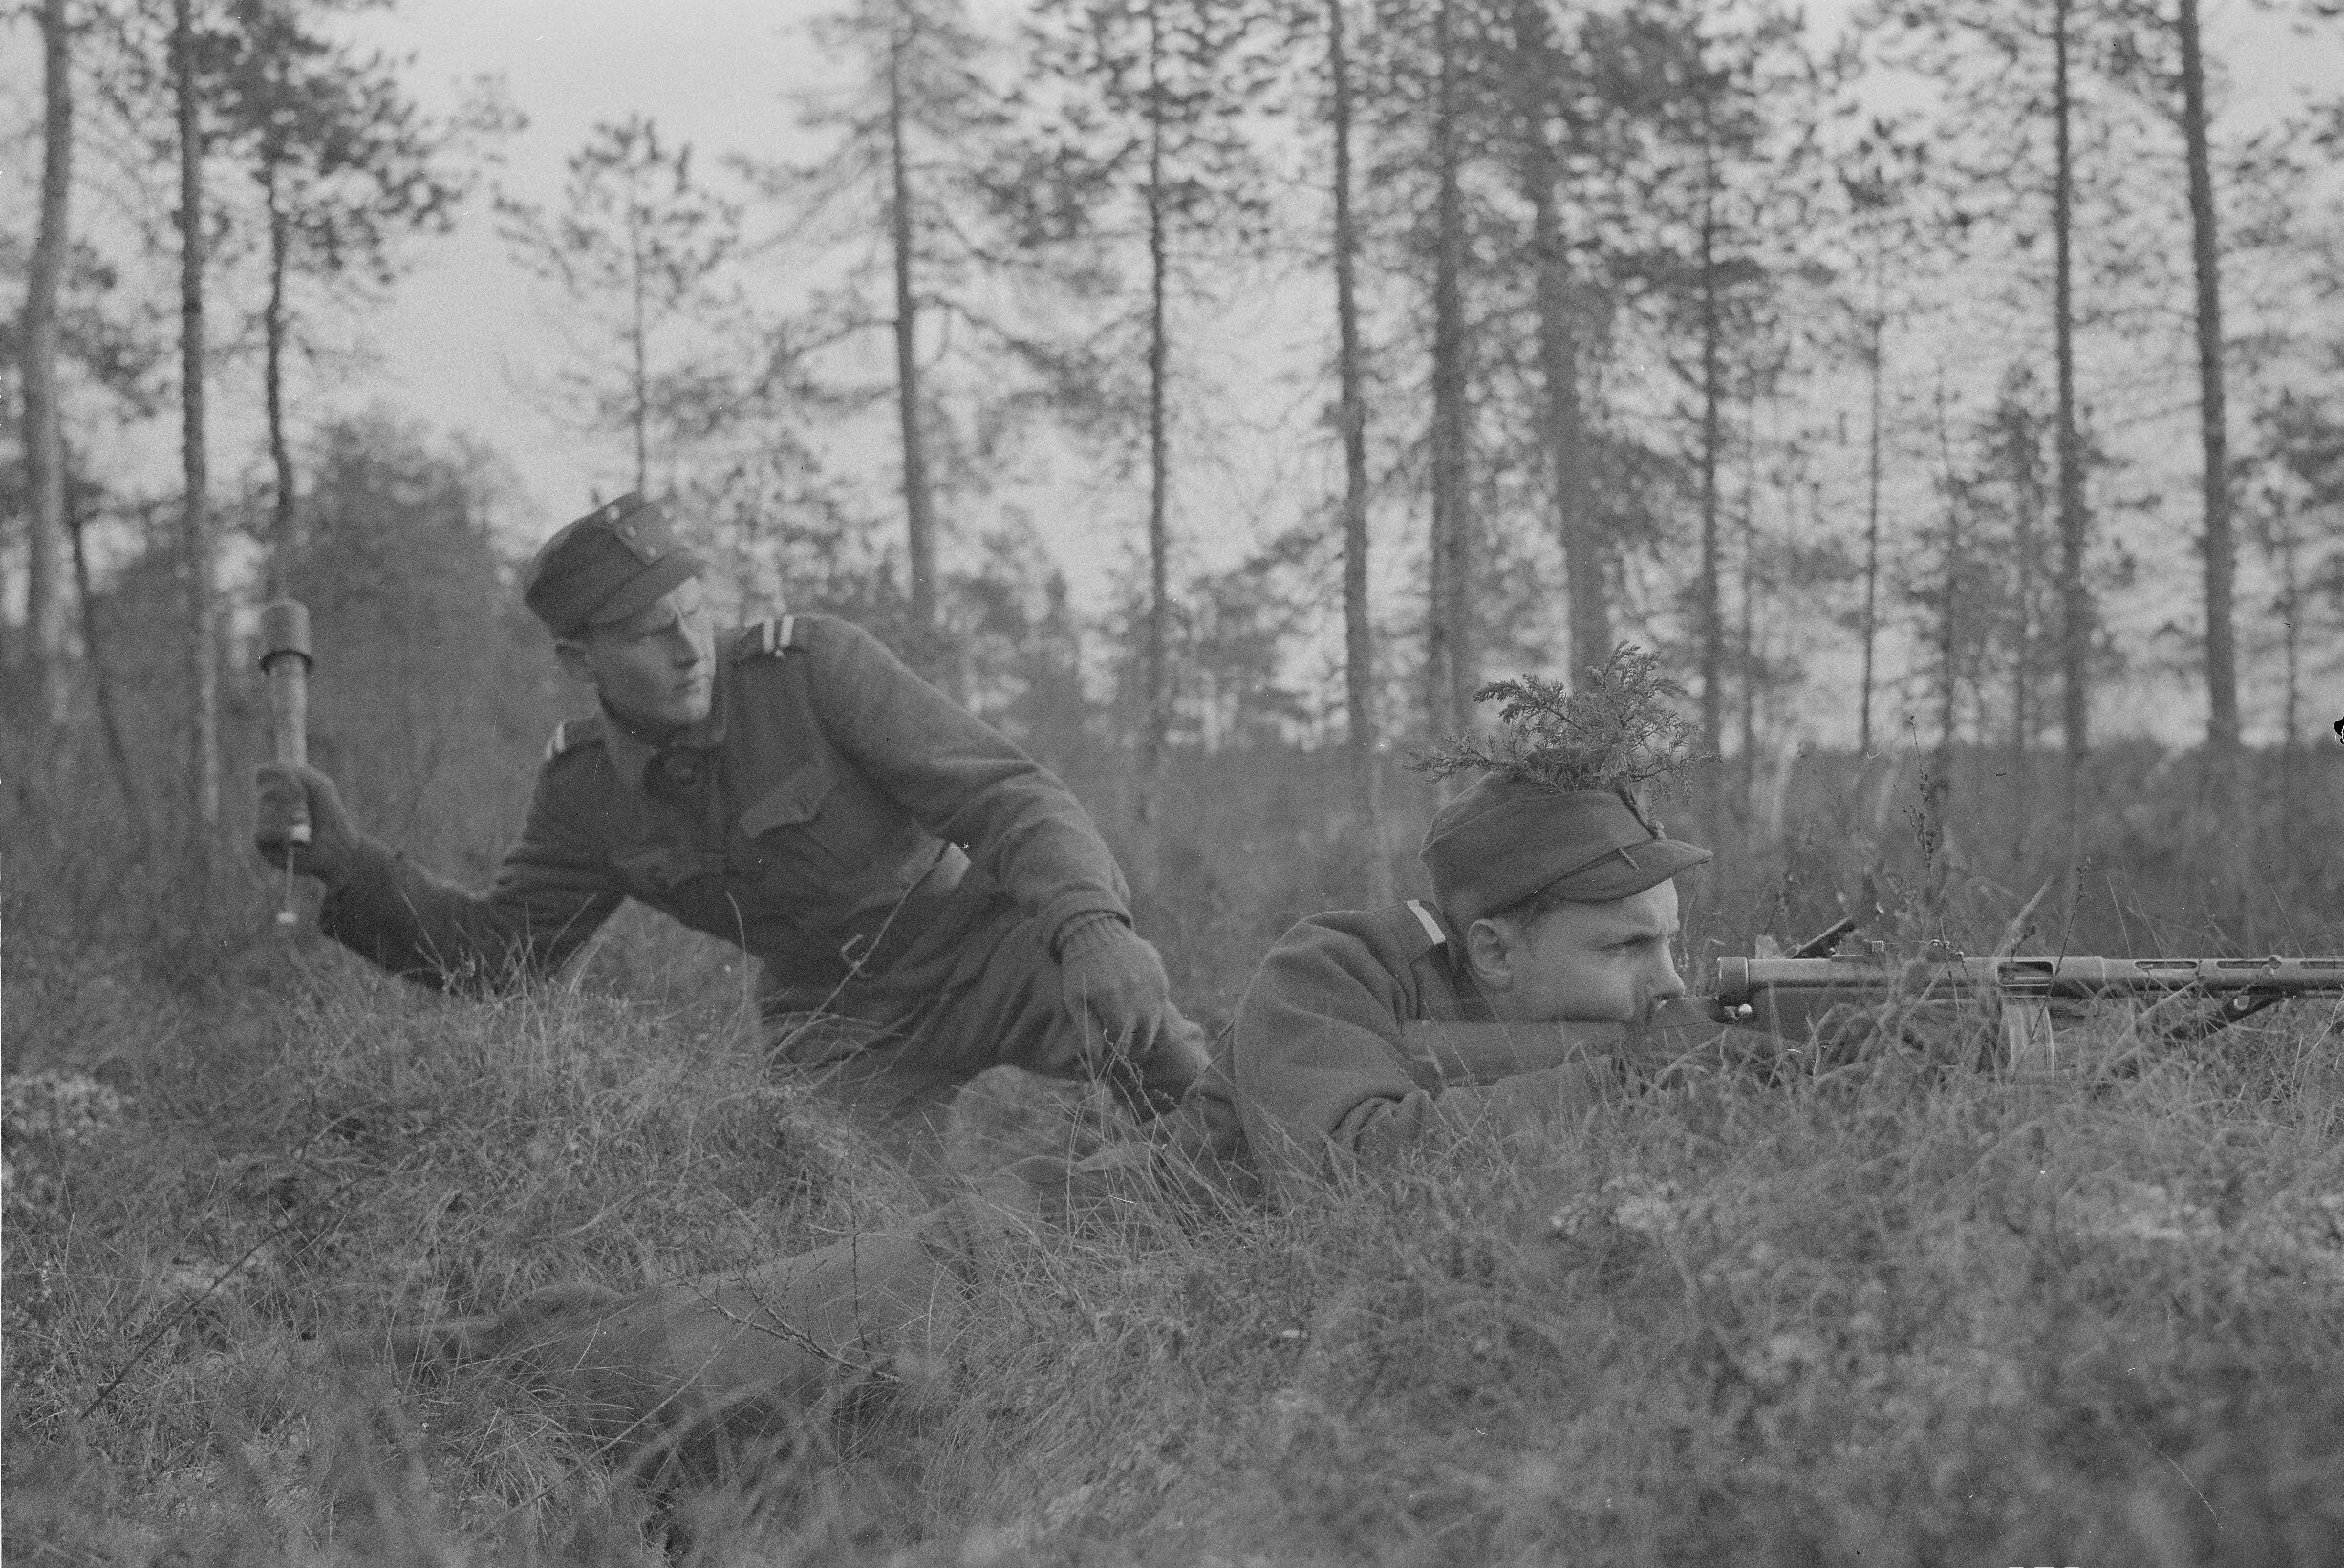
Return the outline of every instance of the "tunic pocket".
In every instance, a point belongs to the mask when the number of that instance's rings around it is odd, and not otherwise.
[[[821,887],[850,905],[898,868],[927,838],[916,823],[861,778],[828,759],[814,760],[757,800],[737,818],[737,828],[761,874],[804,870]]]
[[[685,884],[700,877],[722,875],[723,860],[685,846],[670,845],[654,847],[613,857],[613,863],[631,886],[657,900],[666,900]]]
[[[809,763],[757,799],[742,812],[736,825],[742,837],[753,840],[780,827],[804,827],[815,819],[837,785],[828,766],[818,761]]]

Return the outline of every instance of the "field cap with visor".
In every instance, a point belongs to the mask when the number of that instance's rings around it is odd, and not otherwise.
[[[525,578],[524,596],[528,609],[560,639],[576,640],[596,626],[621,621],[642,612],[677,586],[701,574],[704,562],[679,545],[661,507],[632,491],[569,524],[545,543],[533,558]]]
[[[1422,851],[1441,910],[1461,933],[1475,921],[1541,894],[1570,902],[1606,902],[1633,896],[1712,858],[1710,850],[1666,837],[1629,795],[1614,790],[1565,790],[1515,775],[1487,772],[1435,813]]]

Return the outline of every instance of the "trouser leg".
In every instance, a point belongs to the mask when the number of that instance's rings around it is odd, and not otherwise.
[[[1023,1184],[1005,1179],[931,1212],[899,1231],[862,1235],[764,1267],[714,1274],[626,1294],[575,1284],[539,1292],[494,1318],[441,1324],[401,1338],[405,1357],[492,1362],[560,1395],[575,1428],[641,1472],[711,1479],[738,1456],[795,1443],[860,1386],[884,1375],[918,1390],[938,1381],[969,1319],[969,1292],[1032,1227],[1037,1205]]]
[[[934,997],[869,1001],[893,1020],[880,1024],[816,1024],[804,1037],[808,1048],[784,1048],[781,1054],[802,1063],[824,1096],[847,1107],[930,1185],[950,1101],[958,1087],[993,1066],[1010,1065],[1052,1079],[1096,1079],[1110,1085],[1135,1118],[1146,1121],[1172,1108],[1209,1066],[1203,1029],[1168,1005],[1166,1026],[1145,1058],[1128,1060],[1066,1008],[1060,964],[1039,921],[1009,916],[983,936],[982,961],[967,963],[952,984]]]
[[[990,1067],[1008,1064],[1052,1078],[1099,1078],[1110,1084],[1144,1119],[1171,1107],[1210,1061],[1202,1029],[1168,1003],[1165,1027],[1146,1056],[1131,1060],[1065,1005],[1062,968],[1040,921],[1020,920],[1004,932],[983,967],[943,999],[922,1021],[915,1058],[926,1063],[948,1063],[955,1082],[964,1082]]]

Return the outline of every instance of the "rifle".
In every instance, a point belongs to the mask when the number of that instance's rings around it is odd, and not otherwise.
[[[1402,1025],[1399,1051],[1402,1066],[1418,1088],[1434,1089],[1491,1085],[1512,1076],[1605,1057],[1618,1050],[1629,1035],[1625,1024],[1600,1021],[1520,1024],[1414,1020]]]
[[[2159,1002],[2187,996],[2214,1000],[2214,1010],[2167,1029],[2171,1038],[2201,1038],[2278,1003],[2312,994],[2344,995],[2344,957],[2275,956],[2260,959],[1967,956],[1940,943],[1920,958],[1897,961],[1884,942],[1867,941],[1857,955],[1839,953],[1839,940],[1857,927],[1851,916],[1786,956],[1728,957],[1718,960],[1713,994],[1716,1020],[1792,1038],[1803,1037],[1835,1007],[1870,1008],[1895,998],[1925,1003],[1982,1003],[1999,1015],[2008,1066],[2023,1070],[2055,1064],[2051,1002],[2088,1003],[2122,996],[2143,996]]]

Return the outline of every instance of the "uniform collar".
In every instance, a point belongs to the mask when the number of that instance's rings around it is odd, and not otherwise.
[[[726,732],[730,687],[720,663],[714,681],[710,712],[703,720],[681,730],[661,735],[634,726],[605,705],[602,709],[606,720],[605,746],[622,780],[638,794],[644,791],[646,767],[660,754],[677,749],[714,751],[721,745]]]
[[[1411,964],[1427,993],[1432,1014],[1462,1021],[1490,1021],[1495,1016],[1467,961],[1463,941],[1445,911],[1430,900],[1409,899],[1401,907],[1405,912],[1403,925],[1411,952]]]

